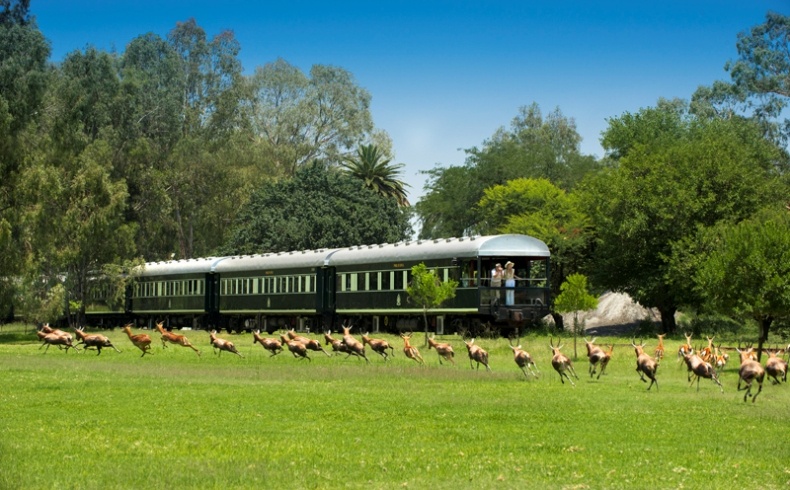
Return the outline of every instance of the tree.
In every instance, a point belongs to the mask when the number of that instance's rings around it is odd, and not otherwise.
[[[452,279],[442,282],[439,278],[436,270],[429,270],[423,262],[411,267],[412,279],[411,283],[407,287],[407,292],[412,300],[423,309],[424,324],[425,332],[425,345],[428,345],[428,321],[427,316],[429,310],[438,307],[447,300],[455,297],[458,282]]]
[[[311,68],[309,77],[296,67],[281,59],[256,70],[250,81],[253,96],[251,102],[251,128],[256,137],[268,147],[272,159],[276,161],[286,175],[293,176],[298,169],[316,159],[333,163],[341,162],[341,154],[374,129],[369,109],[371,96],[367,91],[357,86],[351,73],[341,68],[316,64]]]
[[[50,72],[47,66],[50,49],[49,44],[29,15],[29,0],[2,0],[0,14],[0,267],[2,276],[13,276],[22,273],[24,244],[18,241],[18,230],[20,226],[18,184],[19,173],[24,167],[35,144],[36,139],[30,126],[40,118]],[[0,301],[7,303],[6,298],[13,297],[12,289],[13,281],[1,280],[0,285]],[[10,311],[10,305],[2,304],[0,310]]]
[[[581,138],[576,131],[575,121],[564,116],[558,108],[544,119],[537,104],[522,108],[508,130],[501,128],[479,148],[466,149],[467,157],[463,167],[435,168],[427,172],[429,179],[425,186],[426,194],[414,208],[423,223],[421,237],[432,238],[480,233],[480,226],[476,205],[482,197],[485,189],[518,178],[544,178],[561,188],[568,190],[574,187],[584,174],[596,168],[597,163],[593,157],[581,155],[579,147]]]
[[[561,293],[554,299],[554,307],[555,311],[562,313],[574,312],[574,318],[573,330],[574,336],[574,359],[577,359],[577,334],[584,331],[584,320],[580,323],[578,317],[579,311],[587,311],[597,308],[598,302],[597,298],[588,292],[587,281],[587,277],[581,274],[570,274],[561,286]]]
[[[696,288],[708,308],[743,319],[750,318],[756,321],[760,328],[757,352],[762,353],[763,344],[768,341],[770,325],[776,320],[790,318],[790,213],[781,207],[778,210],[764,210],[752,217],[735,224],[723,223],[702,234],[700,241],[708,245],[709,251],[702,259],[693,277]]]
[[[480,202],[476,207],[481,219],[480,229],[483,234],[496,233],[512,233],[529,235],[543,240],[552,252],[551,263],[553,295],[560,294],[560,286],[570,274],[579,272],[583,269],[590,251],[593,238],[590,219],[583,211],[577,196],[568,193],[554,185],[546,179],[515,179],[504,185],[499,185],[486,189]],[[564,327],[563,316],[553,311],[554,322],[561,331]]]
[[[779,201],[787,192],[781,181],[781,169],[787,160],[787,154],[764,137],[756,124],[744,119],[701,119],[689,114],[685,104],[659,102],[658,106],[613,119],[603,137],[604,146],[615,158],[614,164],[587,181],[582,192],[584,208],[589,210],[596,236],[595,252],[591,261],[593,282],[610,289],[627,293],[642,305],[659,308],[664,332],[671,333],[675,330],[674,314],[682,304],[695,308],[700,302],[686,277],[674,277],[671,259],[675,245],[701,228],[713,226],[721,220],[737,222],[748,217],[767,203]]]
[[[730,73],[731,82],[717,81],[710,87],[700,87],[694,94],[692,107],[695,113],[707,117],[734,117],[738,114],[750,114],[761,123],[767,135],[774,139],[786,143],[790,138],[790,123],[785,110],[790,99],[790,17],[776,13],[770,12],[766,16],[766,22],[738,35],[737,46],[739,59],[725,63],[725,70]],[[782,123],[778,121],[782,116],[786,117]]]
[[[405,164],[390,164],[391,159],[387,159],[375,144],[359,145],[356,155],[345,158],[341,166],[355,177],[363,181],[366,187],[386,197],[395,199],[399,206],[409,206],[405,189],[407,185],[398,179],[401,170]]]
[[[407,209],[398,207],[394,200],[386,198],[365,187],[356,179],[336,170],[328,169],[318,161],[312,165],[299,170],[293,178],[266,183],[252,195],[249,203],[239,213],[230,239],[223,248],[223,253],[240,254],[339,247],[355,245],[402,241],[410,235],[409,214]]]

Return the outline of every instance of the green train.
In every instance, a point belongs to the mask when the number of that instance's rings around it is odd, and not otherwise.
[[[411,280],[411,267],[421,263],[438,272],[439,279],[459,281],[456,296],[430,312],[431,330],[440,334],[446,330],[475,332],[484,327],[506,329],[520,326],[549,314],[550,301],[550,251],[544,242],[526,235],[509,234],[400,242],[327,249],[194,259],[148,263],[134,274],[135,279],[128,289],[122,305],[110,306],[98,280],[85,310],[91,324],[112,326],[129,321],[141,326],[164,320],[170,328],[226,329],[232,331],[260,329],[271,333],[282,328],[294,328],[301,331],[333,329],[346,321],[364,330],[393,332],[422,329],[422,307],[413,303],[406,290]],[[491,275],[496,263],[513,262],[517,279],[514,287],[492,286]]]

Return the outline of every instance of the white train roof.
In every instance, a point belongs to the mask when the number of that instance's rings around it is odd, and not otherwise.
[[[455,258],[490,257],[550,257],[550,252],[545,243],[533,237],[515,234],[480,236],[440,239],[407,241],[397,243],[356,246],[345,248],[285,252],[238,256],[216,257],[146,263],[141,277],[153,276],[217,272],[221,274],[228,272],[250,271],[349,265],[363,263],[383,263]]]
[[[524,235],[508,234],[510,235],[479,236],[442,239],[422,240],[344,248],[330,253],[327,257],[326,265],[335,266],[359,263],[378,263],[451,258],[492,257],[550,257],[550,252],[545,243],[535,238]]]

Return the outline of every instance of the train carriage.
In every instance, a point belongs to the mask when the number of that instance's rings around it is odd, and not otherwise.
[[[327,251],[323,250],[262,254],[258,255],[227,257],[216,265],[215,270],[219,277],[220,291],[219,308],[222,318],[222,327],[233,330],[250,329],[252,325],[270,332],[282,326],[304,328],[306,320],[320,315],[322,308],[320,291],[323,286],[319,272],[323,266]]]
[[[455,279],[458,283],[456,296],[430,313],[437,317],[434,325],[441,329],[445,319],[470,330],[479,322],[518,323],[543,317],[547,314],[550,300],[549,275],[549,250],[542,241],[523,235],[497,235],[415,241],[355,247],[335,251],[328,256],[327,263],[336,278],[335,314],[345,317],[362,317],[374,329],[384,323],[387,328],[393,320],[421,315],[423,309],[411,302],[406,290],[411,278],[411,267],[424,262],[428,268],[436,270],[441,280]],[[513,261],[518,279],[514,288],[493,288],[491,284],[491,271],[498,262],[502,264]]]
[[[162,262],[148,263],[136,274],[136,278],[130,288],[129,312],[137,318],[147,322],[150,328],[155,320],[166,320],[169,326],[199,328],[208,328],[218,313],[219,292],[214,268],[224,257],[204,258]]]

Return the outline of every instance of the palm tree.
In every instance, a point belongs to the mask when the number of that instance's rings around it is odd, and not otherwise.
[[[376,145],[360,145],[355,155],[346,157],[341,166],[353,176],[362,180],[367,187],[385,196],[395,198],[399,206],[409,206],[405,189],[408,185],[398,179],[401,170],[405,164],[390,164],[391,159],[386,158]]]

